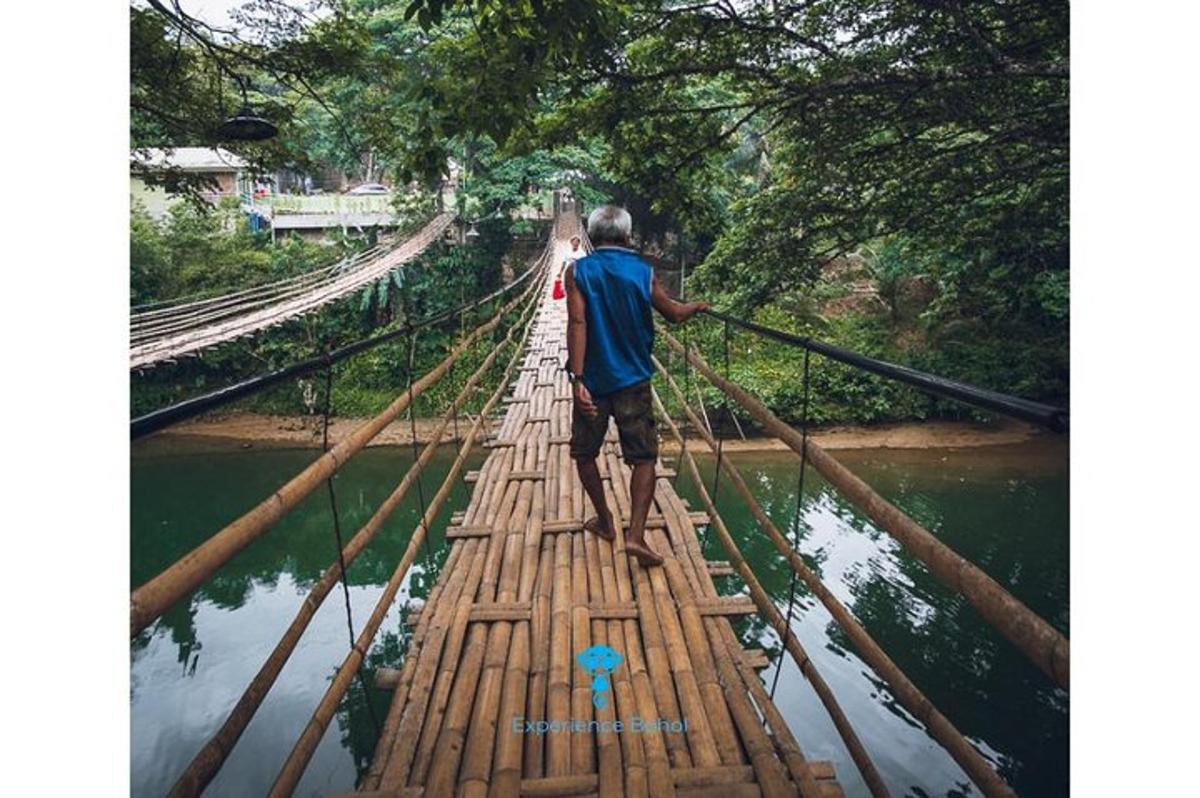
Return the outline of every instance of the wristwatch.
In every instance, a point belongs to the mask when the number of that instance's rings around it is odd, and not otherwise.
[[[568,375],[568,379],[569,383],[573,385],[581,379],[580,375],[576,374],[568,369],[565,369]]]

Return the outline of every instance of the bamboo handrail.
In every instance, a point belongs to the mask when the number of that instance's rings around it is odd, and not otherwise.
[[[775,547],[823,604],[850,639],[860,655],[887,683],[902,705],[926,726],[929,733],[956,761],[987,796],[1011,796],[1013,792],[981,754],[914,684],[869,634],[854,616],[833,594],[793,549],[756,499],[738,470],[727,457],[718,460],[731,482]],[[690,421],[713,452],[717,450],[716,440],[701,426],[699,417],[686,402],[683,392],[659,360],[654,357],[654,362]]]
[[[985,619],[1064,689],[1069,689],[1069,642],[1067,638],[975,565],[948,547],[901,510],[880,495],[811,439],[807,439],[772,413],[763,403],[735,384],[717,374],[696,351],[685,351],[681,343],[667,332],[664,336],[671,348],[682,354],[713,384],[744,407],[769,433],[782,440],[797,453],[807,452],[807,458],[820,473],[879,527],[889,533],[946,585],[966,598]]]
[[[138,634],[180,599],[199,586],[227,561],[260,536],[374,438],[408,406],[410,401],[441,379],[453,363],[481,336],[497,327],[505,314],[531,294],[537,283],[535,279],[523,293],[513,299],[488,321],[475,328],[433,369],[415,382],[386,409],[362,425],[251,510],[229,524],[155,577],[132,592],[130,603],[131,637]]]
[[[686,462],[698,494],[721,541],[733,565],[749,589],[753,599],[760,612],[776,632],[823,704],[871,793],[876,798],[886,798],[890,794],[873,762],[832,692],[781,613],[756,577],[730,533],[707,490],[691,452],[683,448],[680,462]],[[675,437],[682,443],[683,436],[667,412],[658,394],[655,390],[653,396],[656,408]]]
[[[309,722],[301,734],[280,771],[269,793],[273,798],[292,794],[346,691],[365,658],[366,653],[426,536],[426,531],[441,510],[473,446],[477,432],[506,389],[510,378],[522,355],[519,346],[495,389],[464,440],[459,453],[413,534],[408,546],[351,651],[347,655]],[[526,325],[526,335],[532,325]]]
[[[491,350],[479,368],[469,377],[433,432],[429,441],[393,491],[380,505],[373,515],[345,545],[341,559],[328,567],[302,604],[294,619],[220,728],[195,756],[175,783],[169,794],[173,798],[199,795],[216,775],[275,682],[316,612],[342,576],[342,562],[348,567],[366,547],[403,500],[421,472],[436,452],[451,421],[449,413],[458,409],[474,391],[479,381],[504,349],[508,347],[526,323],[537,303],[530,302],[519,321],[510,330],[501,344]]]

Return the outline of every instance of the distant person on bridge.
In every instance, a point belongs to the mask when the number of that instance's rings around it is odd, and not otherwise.
[[[644,566],[662,565],[662,558],[647,545],[644,535],[645,523],[653,493],[658,449],[650,386],[654,332],[651,306],[672,323],[684,322],[708,306],[702,302],[679,303],[671,299],[657,282],[650,266],[629,247],[632,223],[629,212],[611,204],[594,210],[588,218],[588,234],[595,247],[593,253],[570,264],[565,270],[568,316],[568,370],[574,393],[570,450],[582,483],[598,515],[585,522],[585,528],[607,540],[615,540],[616,530],[613,517],[607,504],[596,460],[604,441],[610,416],[616,419],[623,457],[631,467],[631,515],[625,539],[625,550]]]
[[[564,259],[558,275],[553,286],[552,299],[559,300],[565,298],[565,293],[563,285],[563,276],[567,268],[579,257],[580,253],[581,238],[578,236],[572,236],[570,242],[572,249],[571,253]]]

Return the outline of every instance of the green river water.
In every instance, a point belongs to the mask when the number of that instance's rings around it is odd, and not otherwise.
[[[806,477],[800,551],[896,662],[958,728],[981,748],[1025,798],[1067,795],[1069,699],[984,621],[810,470]],[[225,717],[293,617],[304,595],[336,555],[328,493],[319,489],[276,527],[224,566],[211,581],[138,637],[131,646],[132,795],[161,796]],[[1069,635],[1068,465],[1065,441],[959,450],[837,452],[840,460],[961,554],[977,564],[1045,618]],[[236,446],[180,447],[153,440],[134,448],[132,467],[131,587],[141,584],[272,491],[314,458],[312,449],[242,449]],[[958,767],[892,697],[886,685],[855,655],[825,609],[799,584],[792,626],[840,702],[895,796],[978,796]],[[207,795],[257,796],[265,793],[348,649],[346,606],[340,587],[330,595]],[[354,685],[321,743],[296,794],[306,796],[349,791],[369,762],[375,743],[374,715],[382,720],[390,695]],[[848,796],[868,795],[816,696],[785,652],[775,699],[810,759],[832,759]],[[368,518],[413,459],[407,447],[367,449],[335,478],[341,527],[346,539]],[[419,513],[416,490],[349,570],[350,604],[357,629],[370,613],[409,537]],[[773,519],[791,536],[795,513],[798,458],[788,453],[753,452],[731,456]],[[718,486],[718,507],[765,587],[786,609],[791,572],[727,484]],[[391,610],[371,651],[366,671],[401,664],[408,634],[398,605]],[[411,570],[397,602],[426,595],[446,552],[440,533]],[[755,617],[735,622],[747,646],[767,649],[772,665],[761,673],[770,687],[782,652],[777,636]],[[431,497],[454,456],[446,447],[425,473],[425,497]],[[469,494],[460,480],[435,529],[443,529],[451,511],[465,506]],[[709,559],[728,559],[714,535],[704,541]],[[736,576],[721,579],[727,593],[745,590]],[[679,478],[679,492],[701,506],[686,478]],[[714,460],[700,461],[711,489]]]

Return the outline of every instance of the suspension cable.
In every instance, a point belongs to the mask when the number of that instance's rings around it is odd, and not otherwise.
[[[1056,432],[1066,432],[1069,425],[1069,413],[1067,409],[997,392],[874,358],[808,337],[771,328],[712,309],[701,311],[714,318],[783,343],[804,348],[831,359],[886,378],[911,385],[925,392],[1044,426]]]

